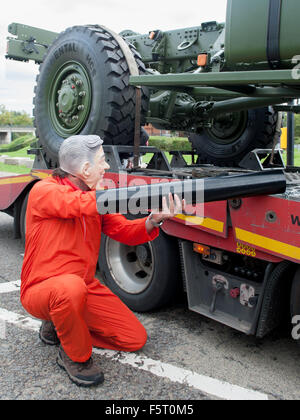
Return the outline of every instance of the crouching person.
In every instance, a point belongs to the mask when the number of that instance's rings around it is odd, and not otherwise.
[[[94,277],[99,253],[101,232],[116,240],[132,246],[151,241],[159,235],[158,223],[166,219],[172,217],[182,209],[182,204],[176,195],[174,201],[170,196],[169,207],[164,200],[164,208],[161,213],[157,212],[150,217],[128,221],[123,215],[117,214],[98,215],[95,190],[100,187],[105,171],[110,168],[106,161],[100,137],[79,135],[70,137],[63,142],[59,151],[59,169],[53,171],[52,176],[35,184],[29,195],[26,220],[26,242],[24,259],[21,276],[21,303],[30,314],[42,320],[40,339],[47,344],[60,344],[57,359],[57,364],[66,371],[72,381],[78,385],[89,386],[102,383],[104,379],[101,369],[92,362],[92,346],[108,349],[132,352],[144,347],[148,335],[141,323],[120,299]]]

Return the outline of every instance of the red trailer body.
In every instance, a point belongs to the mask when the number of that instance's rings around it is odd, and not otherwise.
[[[243,332],[261,337],[279,324],[282,317],[277,315],[288,307],[286,293],[291,300],[290,292],[298,272],[300,260],[300,205],[296,182],[292,182],[285,194],[244,198],[239,200],[205,203],[203,217],[196,216],[178,215],[163,224],[159,242],[134,249],[116,244],[109,238],[103,237],[99,259],[99,267],[105,282],[134,310],[143,311],[152,310],[170,301],[178,287],[176,276],[181,278],[180,283],[187,295],[189,308],[201,314],[217,320]],[[0,179],[0,210],[12,215],[15,221],[15,237],[24,235],[25,227],[21,227],[25,222],[26,198],[33,184],[50,175],[52,171],[36,169],[25,175],[4,177]],[[173,181],[177,179],[157,170],[154,175],[150,172],[128,173],[114,171],[107,173],[105,177],[106,186],[110,188],[129,186],[147,183]],[[155,282],[165,283],[158,293],[158,299],[151,291]],[[125,284],[118,280],[122,276],[128,280]]]

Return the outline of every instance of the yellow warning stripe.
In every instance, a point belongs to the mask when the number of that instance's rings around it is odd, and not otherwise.
[[[219,221],[214,219],[194,216],[189,216],[181,214],[175,216],[175,217],[188,223],[194,224],[195,225],[204,227],[222,233],[224,229],[224,222]]]
[[[33,170],[32,173],[32,175],[41,179],[43,179],[47,178],[52,175],[51,173],[41,172],[37,170]]]
[[[300,261],[300,248],[292,245],[260,235],[238,228],[235,228],[236,237],[237,239],[259,247],[267,250],[275,252],[281,255],[293,258]]]
[[[38,178],[40,179],[44,179],[52,175],[50,174],[52,173],[41,172],[37,170],[33,170],[32,173],[31,171],[32,175],[18,176],[14,176],[2,178],[0,178],[0,185],[4,185],[22,183],[27,183],[32,181]]]
[[[12,177],[1,179],[0,180],[0,185],[16,184],[19,183],[27,183],[33,180],[34,178],[31,176],[24,176],[22,177]]]

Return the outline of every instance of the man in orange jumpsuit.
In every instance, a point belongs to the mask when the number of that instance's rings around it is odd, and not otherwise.
[[[159,233],[158,225],[166,219],[172,217],[182,209],[182,204],[176,195],[174,200],[170,197],[169,206],[163,200],[163,211],[152,214],[145,218],[130,221],[120,214],[99,215],[97,211],[95,190],[99,188],[105,172],[110,167],[106,162],[101,139],[97,136],[72,136],[63,142],[59,152],[60,169],[54,171],[52,176],[35,184],[29,195],[26,220],[26,245],[21,277],[21,302],[25,309],[35,317],[43,320],[39,336],[45,343],[52,344],[60,343],[57,361],[60,367],[64,368],[72,381],[78,385],[87,386],[98,384],[104,381],[104,375],[93,362],[91,355],[93,346],[116,350],[135,351],[143,347],[148,338],[145,329],[132,312],[106,287],[94,277],[98,258],[101,232],[116,240],[132,246],[147,242],[156,238]]]

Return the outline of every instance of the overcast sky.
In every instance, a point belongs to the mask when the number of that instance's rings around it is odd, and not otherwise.
[[[151,30],[156,29],[167,30],[194,26],[198,26],[203,22],[214,20],[221,22],[225,22],[226,6],[226,0],[153,0],[149,1],[143,0],[86,0],[82,1],[76,0],[6,0],[4,8],[2,7],[0,18],[0,104],[4,104],[10,110],[26,111],[31,115],[33,92],[38,66],[32,63],[23,63],[5,59],[6,47],[6,37],[10,35],[7,31],[8,25],[13,22],[21,23],[61,33],[65,28],[75,25],[94,24],[101,24],[117,32],[128,29],[141,33],[147,33]]]

